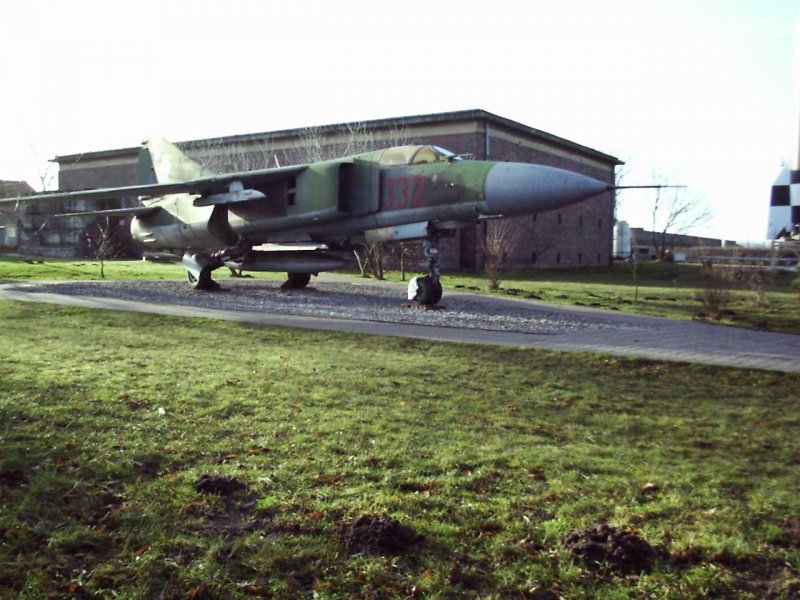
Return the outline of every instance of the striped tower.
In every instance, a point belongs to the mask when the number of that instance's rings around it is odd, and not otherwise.
[[[769,239],[791,239],[800,240],[800,110],[795,130],[798,135],[795,145],[791,166],[784,166],[772,187],[768,222],[767,235]],[[795,58],[794,65],[795,75],[796,95],[799,110],[800,106],[800,79],[797,72],[800,68],[800,12],[799,14],[795,32]]]
[[[781,238],[786,239],[790,238],[799,239],[800,229],[800,170],[794,163],[792,168],[784,167],[772,187],[768,223],[767,235],[769,239]]]

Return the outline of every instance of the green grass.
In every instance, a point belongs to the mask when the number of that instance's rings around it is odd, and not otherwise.
[[[100,262],[90,259],[64,259],[60,258],[7,256],[0,255],[0,281],[51,280],[101,280]],[[112,280],[175,280],[186,279],[186,271],[180,262],[169,262],[165,263],[136,260],[111,260],[104,263],[105,279]],[[221,269],[215,272],[215,278],[224,279],[230,275],[229,269]],[[271,273],[259,274],[258,277],[269,276],[285,278],[285,274]]]
[[[799,376],[795,375],[545,352],[296,330],[0,301],[3,330],[0,385],[0,597],[243,598],[346,597],[517,598],[615,598],[792,597],[798,590],[799,551],[780,526],[785,516],[800,513]],[[626,527],[685,561],[659,560],[652,572],[639,575],[592,574],[573,561],[562,541],[566,533],[603,522]],[[388,514],[425,538],[400,556],[347,556],[339,535],[340,529],[361,514]],[[248,488],[227,498],[200,493],[193,486],[203,472],[234,476]]]
[[[90,259],[67,259],[34,257],[0,256],[0,281],[47,280],[100,280],[100,264]],[[141,261],[105,261],[105,273],[107,279],[185,279],[185,271],[179,263],[156,263]]]

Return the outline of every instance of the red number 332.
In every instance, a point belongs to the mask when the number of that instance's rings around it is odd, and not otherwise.
[[[383,193],[383,207],[385,210],[394,209],[404,209],[410,207],[415,208],[423,206],[423,193],[425,186],[425,179],[423,175],[413,175],[412,177],[402,176],[394,177],[388,176],[384,178]]]

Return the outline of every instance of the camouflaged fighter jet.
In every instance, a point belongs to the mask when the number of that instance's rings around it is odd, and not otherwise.
[[[0,200],[0,203],[94,200],[139,196],[142,207],[69,213],[56,216],[132,216],[131,235],[148,250],[181,253],[189,282],[194,288],[208,290],[219,288],[210,274],[222,265],[245,271],[284,271],[288,273],[287,287],[304,288],[313,274],[342,267],[347,261],[331,253],[367,242],[422,239],[428,261],[428,275],[411,280],[408,299],[424,304],[436,304],[442,296],[436,241],[461,226],[481,220],[537,213],[578,202],[616,188],[603,182],[569,171],[537,164],[466,160],[447,150],[431,145],[405,145],[317,163],[227,174],[215,174],[164,140],[145,141],[140,151],[140,172],[145,183],[136,186],[43,194]],[[265,244],[315,243],[317,249],[287,249],[268,251],[253,248]]]

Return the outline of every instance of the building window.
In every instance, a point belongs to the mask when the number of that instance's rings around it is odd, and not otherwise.
[[[287,183],[287,202],[288,206],[292,206],[295,204],[296,194],[296,178],[293,176],[288,178]]]
[[[537,259],[537,255],[536,252],[533,252],[531,256],[531,261],[532,263],[536,263]]]

